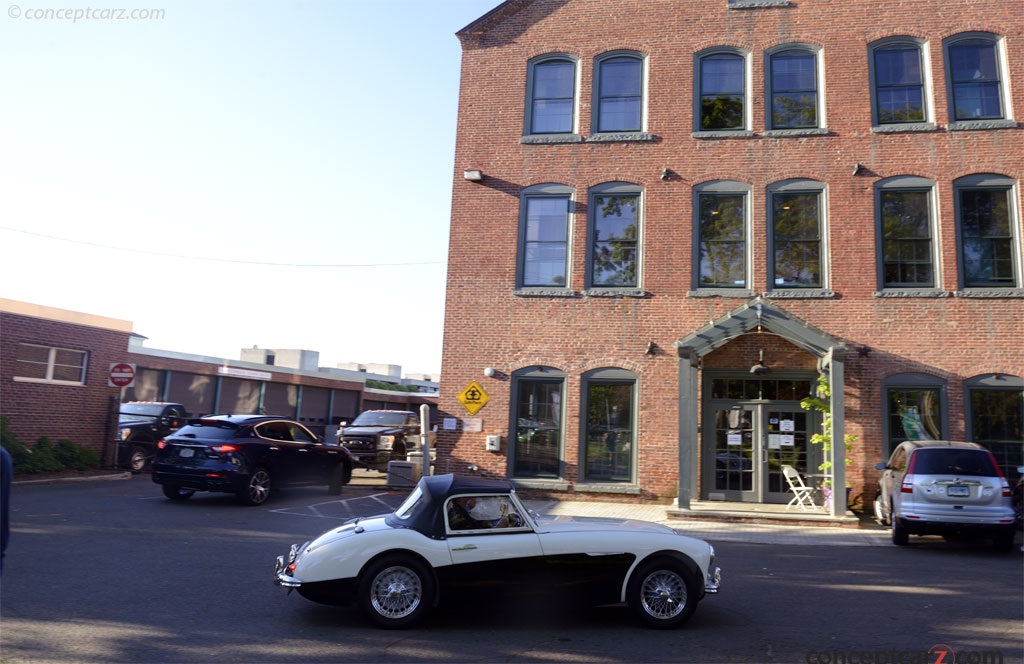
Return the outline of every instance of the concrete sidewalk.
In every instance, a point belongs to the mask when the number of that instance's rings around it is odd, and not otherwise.
[[[880,527],[828,527],[809,525],[787,525],[776,523],[746,523],[724,518],[716,520],[712,514],[699,519],[684,519],[671,517],[667,506],[642,504],[547,500],[526,500],[528,507],[542,514],[599,517],[619,519],[636,519],[664,524],[685,535],[712,541],[729,541],[781,545],[854,546],[892,546],[888,529]]]

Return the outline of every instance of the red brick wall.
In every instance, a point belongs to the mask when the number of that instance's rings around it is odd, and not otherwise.
[[[985,373],[1024,374],[1022,299],[877,298],[874,183],[889,176],[914,175],[936,180],[941,287],[949,295],[958,289],[952,180],[972,173],[997,173],[1020,181],[1024,174],[1024,130],[949,131],[942,39],[967,31],[988,31],[1005,38],[1010,109],[1024,113],[1024,16],[1004,0],[955,0],[934,11],[903,3],[807,1],[782,8],[728,10],[725,0],[638,3],[607,0],[550,1],[521,3],[525,8],[464,38],[453,195],[441,409],[465,418],[468,414],[455,397],[472,380],[480,381],[492,399],[480,412],[485,431],[441,436],[450,470],[478,464],[484,472],[505,476],[507,443],[500,455],[482,451],[486,433],[508,435],[509,382],[484,378],[483,367],[491,366],[507,374],[529,365],[547,364],[567,373],[566,479],[576,478],[580,373],[598,366],[619,366],[639,373],[639,478],[645,496],[672,497],[677,483],[677,367],[671,343],[744,303],[744,298],[691,298],[694,186],[713,180],[734,180],[751,185],[753,286],[763,292],[768,280],[766,186],[788,178],[807,178],[826,183],[832,299],[776,300],[779,307],[855,348],[870,347],[870,354],[849,353],[846,375],[847,432],[858,436],[849,473],[858,490],[869,491],[876,474],[872,465],[882,458],[882,378],[905,370],[932,374],[948,380],[950,438],[965,436],[962,379]],[[572,186],[578,204],[586,204],[588,188],[608,181],[626,181],[644,187],[643,286],[648,298],[585,298],[587,214],[573,216],[570,285],[579,295],[573,298],[515,297],[520,189],[546,181]],[[658,140],[636,143],[521,144],[528,59],[544,53],[565,52],[580,57],[579,132],[590,136],[593,58],[615,49],[632,49],[648,55],[647,130]],[[879,38],[904,34],[927,41],[936,132],[873,134],[867,45]],[[765,138],[764,53],[782,43],[805,43],[823,48],[826,136]],[[711,46],[733,46],[751,51],[752,138],[701,140],[693,138],[694,53]],[[483,183],[463,181],[463,169],[482,169]],[[809,359],[792,356],[783,368],[807,368]],[[1022,207],[1019,188],[1015,192],[1019,238]],[[661,168],[670,167],[680,177],[662,181]],[[646,342],[654,341],[662,350],[645,357]],[[853,176],[855,163],[866,168]]]
[[[110,363],[128,361],[127,347],[130,334],[126,332],[4,312],[0,312],[0,396],[0,415],[8,419],[11,431],[20,442],[30,447],[41,437],[49,437],[53,443],[64,438],[102,455],[109,435],[107,417],[112,401],[117,399],[120,389],[107,387]],[[85,384],[81,386],[15,381],[14,375],[18,346],[21,342],[89,352]]]

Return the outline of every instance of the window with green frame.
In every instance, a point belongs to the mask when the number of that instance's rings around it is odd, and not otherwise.
[[[911,440],[945,440],[947,425],[946,420],[945,383],[940,379],[924,374],[902,374],[883,379],[883,387],[886,400],[886,419],[885,428],[887,440],[886,454],[890,453],[900,442]]]
[[[595,188],[591,194],[591,253],[589,287],[636,287],[638,283],[640,204],[640,195],[637,187],[624,183],[613,183]]]
[[[1024,380],[1015,377],[990,375],[969,380],[966,384],[969,405],[968,422],[970,440],[986,447],[992,452],[1005,475],[1013,481],[1021,474],[1016,469],[1024,463],[1024,388]]]
[[[564,378],[560,377],[551,379],[537,377],[535,372],[515,379],[513,411],[515,415],[511,473],[513,477],[553,479],[561,477],[561,442],[563,438],[563,396]]]
[[[587,482],[610,482],[625,483],[632,482],[636,440],[634,409],[636,379],[633,374],[619,370],[598,370],[585,376],[583,393],[585,401],[584,407],[586,414],[582,466],[583,480]]]

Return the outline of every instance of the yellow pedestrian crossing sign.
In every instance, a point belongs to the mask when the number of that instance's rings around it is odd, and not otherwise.
[[[459,394],[457,398],[465,407],[471,415],[475,415],[487,402],[489,398],[487,394],[481,386],[475,381],[471,381],[469,385]]]

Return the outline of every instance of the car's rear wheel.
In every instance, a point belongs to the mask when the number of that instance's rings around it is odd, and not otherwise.
[[[903,546],[909,544],[909,533],[905,527],[901,525],[896,517],[890,513],[891,531],[892,543],[898,546]]]
[[[129,457],[128,466],[132,473],[140,473],[146,466],[147,460],[144,448],[134,446]]]
[[[239,499],[243,504],[251,506],[257,506],[266,502],[271,497],[272,482],[270,473],[265,468],[258,468],[251,473],[247,479],[245,487],[239,494]]]
[[[423,563],[409,556],[394,555],[384,558],[370,565],[360,577],[358,592],[358,602],[365,615],[377,626],[390,629],[406,628],[421,618],[433,603],[435,592],[433,577]]]
[[[193,496],[195,492],[192,490],[184,489],[177,485],[163,484],[161,486],[164,494],[168,499],[176,501],[183,501],[187,500]]]
[[[700,584],[696,574],[685,564],[672,558],[658,558],[641,565],[634,575],[629,587],[627,599],[630,607],[644,624],[650,627],[661,629],[675,628],[686,622],[694,613],[699,596]]]

